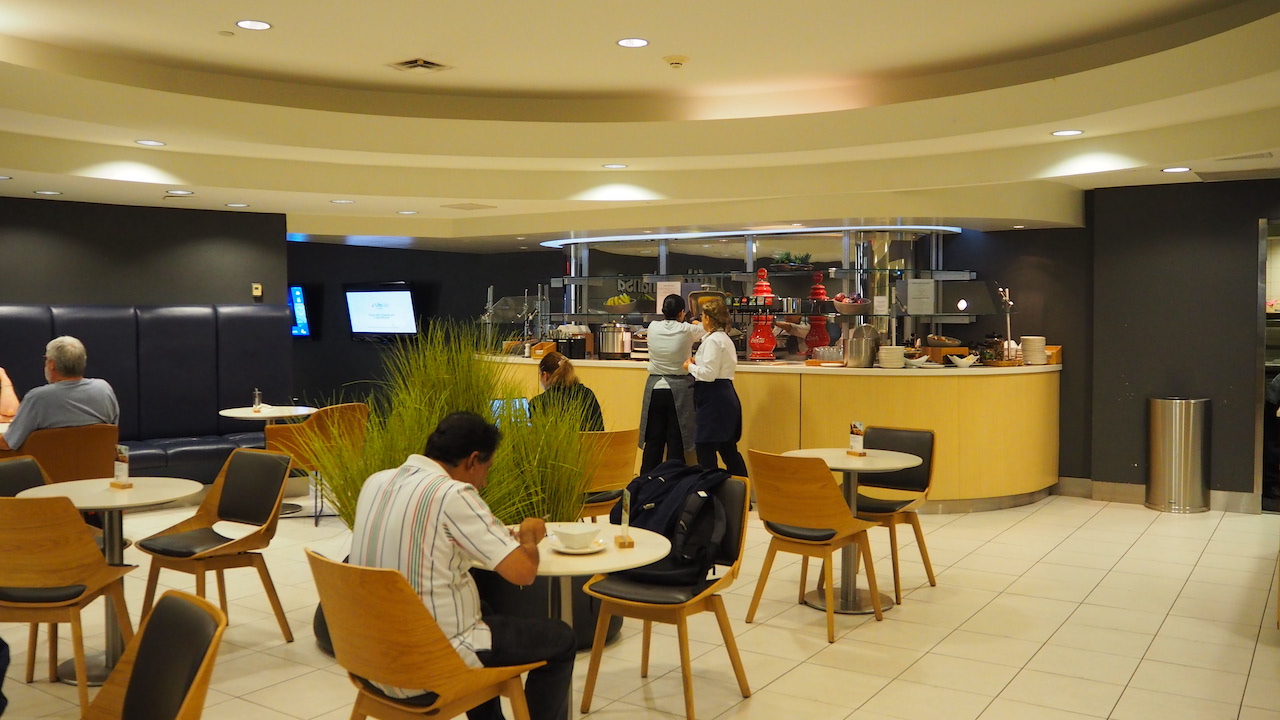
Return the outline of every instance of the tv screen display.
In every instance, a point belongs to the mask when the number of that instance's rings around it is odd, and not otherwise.
[[[291,334],[295,337],[311,337],[311,324],[307,313],[305,292],[303,287],[299,285],[292,285],[289,289],[289,302],[292,313],[293,323]]]
[[[417,320],[412,287],[406,283],[386,283],[373,285],[343,286],[353,337],[374,338],[378,337],[417,334]]]

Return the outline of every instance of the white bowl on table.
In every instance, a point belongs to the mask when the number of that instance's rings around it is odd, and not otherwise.
[[[948,355],[947,358],[956,366],[962,368],[969,368],[978,360],[978,356],[970,354],[970,355],[962,357],[957,355]]]
[[[559,543],[569,550],[581,550],[589,548],[599,533],[600,528],[594,524],[580,523],[565,523],[554,527],[553,532]]]

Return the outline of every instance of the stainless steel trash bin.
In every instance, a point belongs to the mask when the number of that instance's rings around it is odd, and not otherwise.
[[[1149,399],[1149,472],[1145,505],[1159,511],[1177,513],[1193,513],[1207,511],[1209,505],[1208,398],[1165,397]]]

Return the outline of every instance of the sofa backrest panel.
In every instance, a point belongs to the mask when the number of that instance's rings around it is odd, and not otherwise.
[[[20,396],[33,387],[45,384],[42,358],[45,345],[54,337],[52,314],[48,306],[0,305],[0,364],[14,382],[16,391]]]
[[[87,356],[86,376],[105,379],[112,387],[120,405],[119,439],[124,440],[139,439],[139,408],[137,350],[137,323],[134,306],[53,306],[53,336],[69,335],[80,339],[85,345]]]
[[[292,319],[288,305],[255,306],[233,305],[217,305],[215,309],[218,338],[218,408],[241,407],[251,404],[253,388],[259,388],[264,402],[275,405],[292,404],[292,383],[291,368],[292,338],[290,332]],[[261,429],[261,424],[226,418],[219,418],[218,434],[224,434]]]
[[[213,308],[209,306],[138,307],[138,349],[140,416],[140,433],[143,438],[166,438],[214,434],[218,425],[217,360],[217,337]]]

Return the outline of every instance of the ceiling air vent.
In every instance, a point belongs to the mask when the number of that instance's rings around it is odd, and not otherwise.
[[[458,203],[460,204],[441,205],[442,208],[461,210],[472,211],[490,209],[496,209],[496,206],[473,203]]]
[[[1205,182],[1215,182],[1274,179],[1280,178],[1280,168],[1259,168],[1249,170],[1214,172],[1199,172],[1195,173]]]
[[[390,64],[390,67],[402,71],[418,74],[422,74],[445,71],[452,67],[421,58],[417,58],[400,62]]]
[[[1243,161],[1268,159],[1273,157],[1272,153],[1268,151],[1261,152],[1243,155],[1217,159],[1217,162]]]

